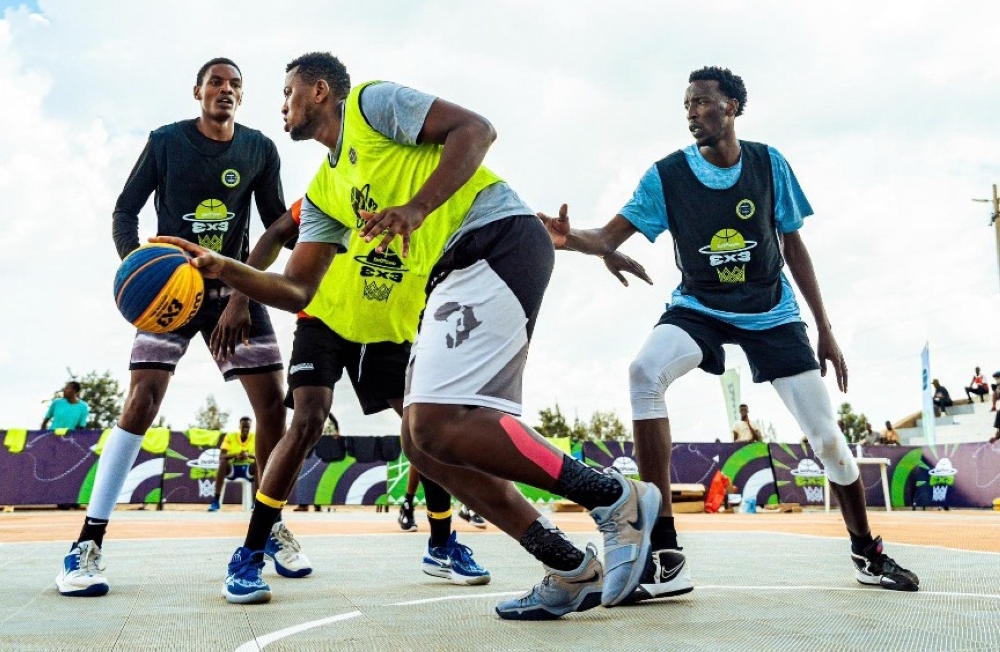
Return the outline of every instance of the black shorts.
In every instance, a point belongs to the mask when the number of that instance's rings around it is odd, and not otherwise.
[[[383,342],[364,344],[349,341],[337,334],[319,319],[303,318],[297,321],[288,375],[288,392],[285,403],[289,408],[293,408],[292,391],[299,387],[334,387],[346,370],[365,415],[375,414],[391,407],[388,401],[392,399],[403,399],[405,376],[411,345],[406,343]]]
[[[750,364],[753,382],[759,383],[796,375],[808,371],[819,369],[819,364],[806,334],[805,322],[794,322],[759,331],[742,329],[686,308],[668,307],[656,325],[672,324],[680,328],[695,340],[702,351],[703,359],[699,367],[705,371],[719,376],[725,371],[725,356],[723,344],[736,344],[742,348]]]

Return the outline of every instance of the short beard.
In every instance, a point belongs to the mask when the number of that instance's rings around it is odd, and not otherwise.
[[[316,123],[314,111],[308,109],[305,113],[304,121],[299,125],[291,127],[289,131],[289,135],[293,141],[298,141],[309,140],[313,138],[313,134],[315,130]]]

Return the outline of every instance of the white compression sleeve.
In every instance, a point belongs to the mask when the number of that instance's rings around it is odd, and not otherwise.
[[[124,430],[116,425],[108,437],[101,454],[93,489],[86,516],[107,520],[109,519],[128,475],[139,453],[143,437]]]
[[[703,357],[700,347],[685,331],[672,324],[656,326],[631,364],[629,370],[630,392],[633,420],[647,420],[667,417],[665,393],[671,383],[699,365]]]
[[[839,485],[849,485],[859,478],[859,469],[850,451],[843,433],[839,429],[829,396],[818,369],[788,377],[776,379],[772,384],[808,439],[810,444],[823,465],[830,481]]]

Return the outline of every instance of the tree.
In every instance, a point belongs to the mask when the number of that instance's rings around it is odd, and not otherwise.
[[[208,395],[205,406],[197,411],[195,416],[196,422],[192,427],[221,431],[225,430],[230,413],[221,410],[216,401],[213,395]]]
[[[71,370],[67,368],[70,379],[80,383],[81,387],[80,397],[88,404],[90,410],[87,425],[87,429],[102,430],[113,427],[122,411],[124,394],[117,380],[111,376],[111,372],[107,370],[102,373],[91,371],[81,377],[77,377]]]
[[[535,428],[539,433],[546,437],[570,437],[572,433],[571,429],[565,417],[561,412],[558,402],[553,409],[545,408],[539,411],[539,417],[541,421]]]
[[[600,441],[612,441],[623,442],[632,439],[631,432],[627,430],[618,417],[615,411],[596,411],[592,414],[589,425],[589,432],[593,439]]]
[[[838,423],[848,443],[856,443],[863,439],[866,435],[866,425],[869,419],[863,414],[858,415],[853,412],[851,404],[845,402],[840,407],[838,411]]]
[[[572,427],[557,404],[553,409],[547,408],[540,410],[539,415],[541,423],[534,428],[545,437],[569,437],[573,443],[579,443],[585,441],[628,441],[632,440],[632,434],[620,420],[614,411],[595,411],[591,416],[588,422],[581,421],[579,417],[574,417]]]

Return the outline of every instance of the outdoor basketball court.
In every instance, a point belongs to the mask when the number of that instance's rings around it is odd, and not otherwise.
[[[265,574],[275,596],[269,605],[229,605],[221,596],[222,574],[247,522],[244,512],[116,511],[105,547],[111,592],[103,598],[73,599],[58,595],[52,579],[84,512],[20,512],[0,515],[0,547],[5,585],[0,597],[0,649],[5,650],[413,650],[809,650],[995,650],[1000,648],[1000,519],[988,512],[874,512],[872,518],[876,533],[885,535],[889,553],[921,576],[920,593],[896,593],[858,584],[854,579],[838,514],[678,515],[678,524],[696,585],[695,591],[679,598],[616,609],[601,608],[542,623],[500,621],[492,609],[497,601],[526,590],[541,579],[540,565],[492,526],[483,533],[459,521],[460,540],[474,549],[477,560],[491,571],[494,581],[483,587],[460,587],[423,575],[418,567],[428,532],[421,512],[419,533],[401,533],[392,514],[375,513],[369,508],[338,508],[337,512],[294,514],[285,517],[317,569],[311,577],[294,581],[277,576],[270,564]],[[552,517],[578,544],[600,540],[584,514],[553,513]]]

